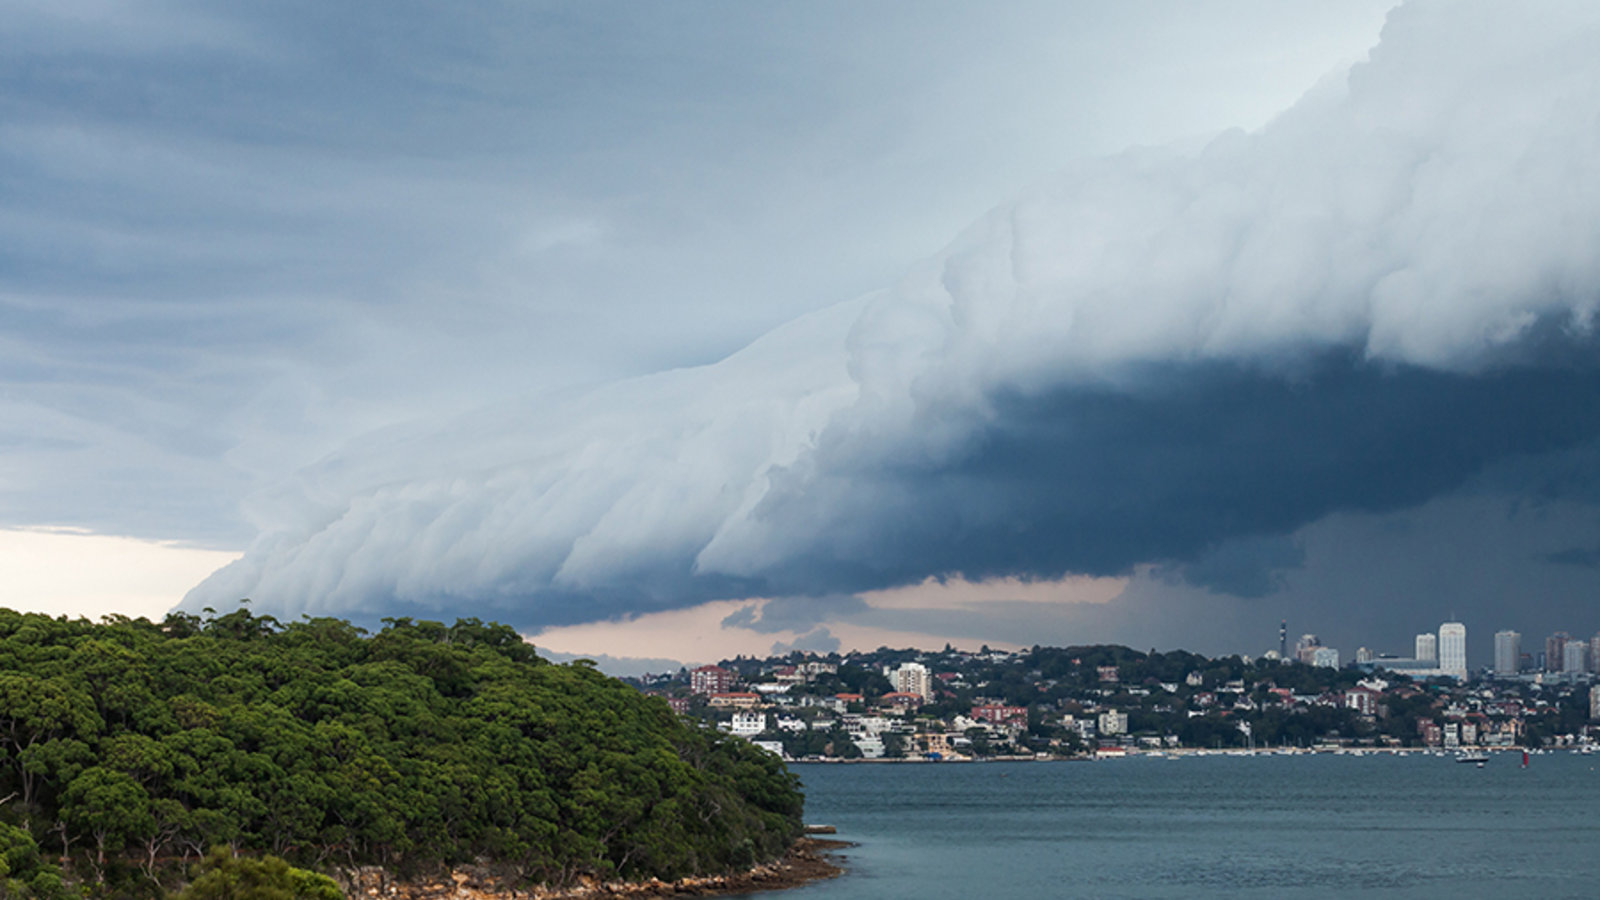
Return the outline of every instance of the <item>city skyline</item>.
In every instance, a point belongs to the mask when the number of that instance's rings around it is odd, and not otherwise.
[[[1467,651],[1469,629],[1461,622],[1445,621],[1434,632],[1419,632],[1413,636],[1411,656],[1407,657],[1363,642],[1346,661],[1369,662],[1382,665],[1386,660],[1405,664],[1404,671],[1414,668],[1411,663],[1433,662],[1439,672],[1466,674],[1487,671],[1500,675],[1539,672],[1557,674],[1600,674],[1600,627],[1588,638],[1576,637],[1564,630],[1554,631],[1542,641],[1543,650],[1533,651],[1523,647],[1523,633],[1505,627],[1492,633],[1492,650],[1486,661],[1473,659]],[[1297,643],[1297,658],[1310,664],[1311,658],[1300,648],[1321,645],[1320,637],[1315,632],[1306,632]],[[1286,630],[1288,623],[1285,619],[1280,625],[1280,635]]]

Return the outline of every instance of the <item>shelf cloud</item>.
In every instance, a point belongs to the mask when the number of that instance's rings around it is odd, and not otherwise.
[[[637,615],[737,597],[812,598],[832,611],[857,594],[945,577],[1046,579],[1127,574],[1147,564],[1198,587],[1242,597],[1269,594],[1303,558],[1289,535],[1334,514],[1406,510],[1502,475],[1506,491],[1595,498],[1583,476],[1548,478],[1542,461],[1589,459],[1600,445],[1600,379],[1594,321],[1600,284],[1600,10],[1590,3],[1412,3],[1396,8],[1367,59],[1323,82],[1262,129],[1080,161],[995,209],[888,288],[794,319],[718,362],[487,407],[451,421],[374,432],[254,499],[248,509],[259,534],[245,555],[193,589],[185,607],[221,606],[249,596],[258,611],[380,616],[474,607],[530,629]]]

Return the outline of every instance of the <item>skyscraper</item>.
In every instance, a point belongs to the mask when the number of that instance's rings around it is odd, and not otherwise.
[[[1423,633],[1416,636],[1414,657],[1419,661],[1438,661],[1438,639],[1433,633]]]
[[[896,691],[900,692],[916,694],[926,699],[931,699],[932,694],[930,673],[926,666],[913,662],[907,662],[894,671],[891,680]]]
[[[1588,671],[1588,643],[1581,640],[1569,640],[1564,645],[1562,672],[1566,674],[1580,674]]]
[[[1563,666],[1565,645],[1570,638],[1568,632],[1559,631],[1547,637],[1545,645],[1545,659],[1544,670],[1548,672],[1560,672]]]
[[[1520,669],[1521,634],[1512,630],[1503,630],[1494,635],[1494,667],[1496,676],[1505,676],[1514,674]]]
[[[1441,625],[1438,634],[1438,659],[1441,672],[1464,680],[1467,675],[1466,648],[1466,628],[1461,622],[1446,622]]]

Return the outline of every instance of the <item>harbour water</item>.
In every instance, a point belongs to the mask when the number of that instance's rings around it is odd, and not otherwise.
[[[1600,757],[1561,752],[1534,756],[1525,770],[1519,753],[1498,753],[1482,768],[1435,755],[1350,755],[1150,757],[1092,762],[876,764],[794,764],[807,794],[807,821],[838,826],[838,837],[858,844],[845,852],[847,875],[785,895],[806,900],[928,899],[1002,896],[1069,898],[1372,897],[1387,898],[1600,897]]]

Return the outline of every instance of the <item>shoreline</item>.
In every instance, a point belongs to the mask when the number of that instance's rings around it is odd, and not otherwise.
[[[585,881],[563,888],[535,887],[511,889],[476,876],[472,869],[457,869],[445,878],[422,882],[395,882],[371,868],[345,874],[340,884],[349,900],[364,898],[393,898],[397,900],[571,900],[601,897],[652,898],[706,897],[738,895],[787,889],[837,877],[846,870],[835,858],[840,850],[853,846],[853,842],[802,835],[782,858],[730,875],[694,876],[668,881],[657,879],[641,882],[615,881]]]
[[[1577,748],[1525,748],[1519,745],[1500,747],[1470,747],[1452,748],[1422,747],[1343,747],[1228,749],[1196,748],[1117,748],[1104,751],[1073,756],[1036,756],[948,757],[938,760],[921,757],[889,758],[851,758],[784,759],[784,765],[869,765],[892,764],[934,765],[992,763],[1020,763],[1090,762],[1112,759],[1148,757],[1248,757],[1341,755],[1454,756],[1461,753],[1480,752],[1492,755],[1530,753],[1535,755],[1566,752],[1579,753]]]
[[[529,900],[565,900],[598,897],[665,898],[730,896],[789,889],[840,876],[846,869],[833,859],[839,851],[854,846],[853,842],[802,835],[781,859],[756,866],[748,871],[729,875],[688,877],[669,882],[654,880],[647,882],[607,882],[555,890],[536,889],[528,893]]]

